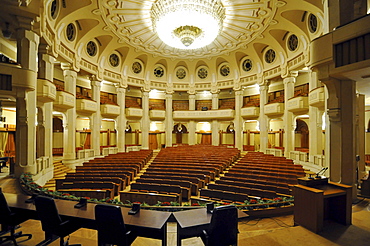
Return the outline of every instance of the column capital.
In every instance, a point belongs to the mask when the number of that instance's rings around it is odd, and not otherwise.
[[[126,88],[122,87],[116,87],[117,94],[118,93],[125,94],[126,92]]]
[[[293,85],[296,81],[296,76],[290,76],[283,79],[284,86],[285,85],[291,83],[293,83]]]
[[[260,85],[259,87],[259,91],[262,92],[267,92],[269,88],[269,84],[263,84],[265,85]]]
[[[101,81],[97,80],[95,76],[93,75],[90,77],[89,77],[91,84],[92,87],[96,87],[101,88]]]
[[[235,95],[238,96],[242,96],[244,94],[242,90],[237,90],[236,92],[235,90]]]
[[[165,96],[166,101],[168,99],[172,99],[173,98],[173,94],[171,93],[166,93]]]
[[[195,99],[196,97],[196,95],[194,94],[190,94],[189,97],[189,99]]]

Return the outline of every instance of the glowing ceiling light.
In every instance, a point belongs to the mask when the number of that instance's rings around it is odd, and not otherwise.
[[[154,30],[158,35],[161,40],[169,46],[181,49],[195,49],[203,47],[214,41],[222,29],[225,16],[225,9],[220,0],[158,0],[153,3],[151,10],[151,17]]]

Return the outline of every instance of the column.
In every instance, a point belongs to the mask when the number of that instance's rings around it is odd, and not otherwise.
[[[241,90],[237,90],[239,91],[235,91],[235,116],[234,120],[235,138],[235,148],[238,148],[239,150],[243,150],[243,140],[242,142],[243,134],[243,120],[241,116],[241,109],[243,105],[243,91]]]
[[[42,123],[44,134],[42,137],[40,136],[37,137],[37,141],[40,142],[39,147],[40,151],[42,151],[41,156],[48,157],[49,161],[49,165],[53,163],[53,157],[52,153],[53,143],[53,101],[46,102],[37,102],[43,110],[42,118],[38,122],[38,127]],[[54,57],[48,54],[50,47],[44,44],[40,44],[39,48],[38,71],[38,81],[42,83],[42,80],[46,80],[53,84],[54,72]],[[56,90],[54,86],[54,93],[56,93]]]
[[[194,120],[190,120],[189,123],[188,131],[189,133],[188,139],[189,145],[195,145],[196,143],[196,122]]]
[[[166,139],[165,141],[166,147],[171,147],[172,145],[173,140],[172,137],[172,131],[174,123],[173,118],[173,106],[172,108],[173,95],[170,93],[166,93],[165,96],[166,110],[165,115],[166,113],[165,122],[165,135]]]
[[[284,114],[283,118],[284,122],[284,155],[285,157],[289,157],[289,155],[290,151],[294,151],[294,135],[295,125],[296,125],[294,121],[294,114],[288,110],[286,106],[284,108]],[[296,76],[290,76],[292,77],[288,77],[283,80],[284,84],[284,99],[285,105],[287,104],[288,100],[294,96],[294,86],[296,78]]]
[[[330,152],[330,162],[329,175],[331,181],[337,182],[353,186],[353,199],[356,198],[356,138],[355,130],[356,108],[356,83],[353,81],[342,81],[331,78],[326,79],[328,80],[323,81],[327,87],[329,95],[327,103],[330,133],[330,149],[326,150]]]
[[[189,145],[195,145],[196,143],[196,123],[194,120],[190,120],[189,122],[188,133],[189,131],[188,138]],[[189,110],[195,110],[196,108],[195,103],[196,95],[194,94],[189,94]]]
[[[76,111],[76,107],[66,110],[65,117],[63,121],[64,132],[63,139],[63,160],[76,160],[76,118],[77,116]],[[72,69],[71,64],[62,64],[63,73],[64,79],[65,91],[70,93],[74,95],[74,104],[76,104],[76,88],[77,72]]]
[[[96,102],[97,106],[96,112],[92,114],[90,119],[91,139],[92,149],[94,150],[95,156],[100,155],[100,134],[102,121],[101,119],[100,100],[100,96],[101,82],[97,80],[95,76],[91,76],[90,78],[91,82],[92,94],[92,99]]]
[[[118,86],[117,91],[117,102],[120,107],[120,114],[117,118],[117,123],[116,127],[117,131],[117,142],[118,152],[125,152],[125,138],[126,122],[125,103],[125,97],[126,89]]]
[[[319,109],[318,107],[309,106],[309,162],[313,163],[314,161],[314,156],[317,155],[323,155],[322,151],[323,149],[323,142],[322,123],[323,125],[322,119],[323,109]],[[311,91],[319,87],[320,87],[320,83],[317,78],[317,72],[311,71],[310,72],[309,90]]]
[[[260,110],[259,117],[258,122],[259,120],[260,136],[260,147],[259,151],[266,153],[266,149],[268,148],[268,139],[269,121],[268,117],[265,115],[264,108],[268,101],[268,97],[269,83],[268,81],[264,81],[259,87],[260,93]]]
[[[142,94],[142,103],[143,115],[141,123],[141,132],[142,148],[145,149],[149,149],[149,131],[150,127],[149,110],[149,92],[147,91],[143,91]]]
[[[189,110],[194,110],[196,109],[195,102],[196,96],[194,94],[190,94],[189,97]]]
[[[212,145],[217,146],[220,144],[220,138],[219,133],[220,125],[218,120],[212,120],[211,124],[212,138]],[[212,93],[212,110],[217,110],[219,106],[219,98],[218,89],[217,92]]]
[[[24,18],[18,18],[20,27],[17,31],[17,61],[21,66],[20,73],[21,73],[20,77],[26,81],[19,81],[24,87],[21,86],[14,88],[16,92],[16,123],[17,127],[16,134],[16,161],[14,171],[15,176],[18,177],[24,172],[30,172],[37,175],[37,171],[35,163],[36,159],[36,104],[37,96],[36,92],[37,68],[37,53],[40,37],[30,29],[32,29],[32,19]],[[33,73],[32,78],[30,75],[31,70]]]

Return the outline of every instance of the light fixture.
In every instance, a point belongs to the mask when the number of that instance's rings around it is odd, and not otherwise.
[[[225,9],[220,0],[156,0],[151,7],[151,17],[154,30],[163,42],[172,47],[182,49],[195,49],[203,47],[214,41],[222,29],[225,16]]]

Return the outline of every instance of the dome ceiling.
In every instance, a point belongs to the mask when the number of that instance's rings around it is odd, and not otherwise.
[[[139,1],[123,1],[103,0],[98,2],[99,6],[99,13],[103,19],[106,25],[106,29],[111,30],[117,37],[120,43],[128,43],[140,50],[157,56],[161,56],[181,58],[192,58],[218,56],[221,54],[226,54],[234,50],[246,48],[248,44],[258,37],[268,26],[274,18],[277,9],[285,5],[287,2],[276,0],[262,0],[258,1],[252,0],[224,0],[222,3],[225,9],[225,17],[223,29],[214,42],[202,48],[196,49],[180,49],[171,47],[162,42],[153,30],[151,20],[150,13],[151,7],[155,0]]]

